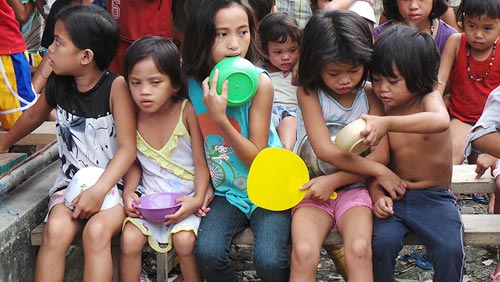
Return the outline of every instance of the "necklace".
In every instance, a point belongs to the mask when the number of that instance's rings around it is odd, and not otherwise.
[[[471,79],[476,82],[479,82],[484,80],[489,74],[494,61],[496,49],[496,45],[497,41],[495,41],[493,45],[491,58],[487,69],[483,77],[474,77],[471,72],[470,65],[470,50],[471,48],[469,44],[467,44],[467,71],[470,79]]]

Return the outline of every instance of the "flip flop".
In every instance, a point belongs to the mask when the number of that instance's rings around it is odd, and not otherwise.
[[[399,259],[403,261],[410,261],[414,260],[416,265],[420,268],[426,270],[431,270],[432,268],[432,263],[430,262],[425,254],[422,255],[422,254],[416,252],[412,252],[412,253],[401,256]]]
[[[473,196],[473,200],[478,203],[481,204],[488,205],[489,203],[489,197],[482,194],[474,194]]]

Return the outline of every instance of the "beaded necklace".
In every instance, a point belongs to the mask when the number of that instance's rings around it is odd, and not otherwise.
[[[493,46],[491,58],[487,69],[483,77],[474,77],[472,74],[470,67],[470,50],[471,48],[469,44],[468,43],[466,44],[467,48],[467,71],[470,79],[471,79],[476,82],[479,82],[484,80],[489,74],[494,61],[495,56],[497,39],[494,43]]]

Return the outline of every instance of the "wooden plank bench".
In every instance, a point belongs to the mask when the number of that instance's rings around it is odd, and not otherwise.
[[[469,245],[500,245],[500,215],[482,214],[463,214],[462,218],[465,227],[464,234],[464,244]],[[462,165],[460,166],[454,166],[452,185],[452,190],[456,193],[470,194],[471,193],[492,193],[495,189],[494,179],[487,173],[477,180],[475,177],[475,165]],[[166,254],[157,253],[157,281],[162,282],[167,281],[169,271],[178,264],[175,255],[170,252]],[[253,245],[253,235],[251,229],[248,228],[234,238],[233,244],[242,246],[246,245],[248,246]],[[43,222],[31,232],[31,244],[34,246],[40,246],[44,226]],[[338,232],[331,232],[324,241],[324,245],[329,245],[342,244],[342,238]],[[414,236],[410,234],[405,240],[405,245],[417,245],[422,243]],[[119,248],[119,242],[117,238],[113,242],[114,249]],[[179,276],[175,281],[182,281],[182,276]],[[76,240],[74,244],[80,244]]]
[[[469,245],[500,245],[500,214],[462,214],[462,220],[464,224],[464,244]],[[491,193],[495,191],[495,185],[494,180],[490,175],[488,170],[480,179],[476,179],[475,165],[455,165],[453,169],[452,183],[451,187],[453,192],[459,194],[486,193]],[[253,232],[248,228],[234,238],[233,244],[238,245],[253,245]],[[338,232],[330,232],[324,241],[324,245],[335,245],[342,244],[342,238]],[[405,245],[418,245],[422,243],[411,233],[405,240]]]
[[[33,145],[38,147],[42,147],[48,144],[53,141],[56,137],[56,130],[55,121],[46,121],[36,129],[14,144],[17,145]],[[8,131],[4,130],[5,129],[0,129],[0,139],[7,134]]]
[[[179,264],[178,259],[174,250],[167,253],[156,253],[157,273],[157,282],[166,282],[168,279],[168,275],[171,270]],[[112,243],[113,271],[113,281],[119,281],[118,276],[118,265],[120,253],[120,237],[114,237]],[[42,223],[37,226],[31,231],[31,246],[40,246],[42,242],[42,239],[45,226],[45,223]],[[81,237],[77,237],[72,244],[75,245],[81,245]],[[181,274],[173,282],[183,281]]]

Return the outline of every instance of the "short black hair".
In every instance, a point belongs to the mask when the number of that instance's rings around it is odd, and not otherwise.
[[[397,77],[392,67],[395,66],[400,74],[405,80],[409,91],[418,95],[424,95],[434,90],[436,84],[440,60],[440,56],[433,39],[429,34],[420,31],[413,27],[401,25],[393,25],[381,33],[374,45],[373,58],[370,69],[372,75],[379,75],[387,77]]]
[[[299,27],[297,22],[294,16],[285,12],[278,12],[269,14],[262,20],[259,26],[259,35],[262,49],[264,54],[268,55],[268,43],[271,42],[284,43],[289,39],[296,42],[300,45],[302,35],[302,31]]]
[[[174,98],[179,97],[185,98],[183,88],[183,83],[180,60],[178,49],[174,42],[157,36],[148,36],[137,40],[130,46],[128,48],[124,57],[124,76],[128,83],[130,73],[135,65],[144,59],[151,58],[159,71],[168,76],[173,86],[180,89],[178,93]]]
[[[399,11],[397,4],[397,0],[383,0],[383,13],[387,18],[389,20],[395,20],[401,22],[405,21],[404,20]],[[445,14],[449,7],[448,0],[433,0],[433,6],[431,11],[429,15],[429,20],[433,19],[438,18]]]
[[[119,42],[119,29],[117,23],[108,12],[101,7],[96,5],[73,5],[60,11],[57,15],[56,22],[61,21],[64,25],[74,45],[81,50],[90,49],[94,54],[94,60],[97,67],[101,70],[106,70],[113,59],[118,48]]]
[[[368,68],[366,67],[371,61],[373,43],[372,34],[364,18],[354,12],[345,10],[335,10],[318,13],[312,16],[304,28],[299,61],[299,82],[304,88],[315,89],[323,85],[320,75],[326,65],[333,62],[339,62],[356,66],[364,66],[364,73],[363,77],[367,77]],[[356,87],[361,87],[365,81],[363,78]]]
[[[457,22],[464,22],[464,16],[475,17],[486,16],[493,19],[500,19],[500,0],[462,0],[460,4],[457,9]]]

